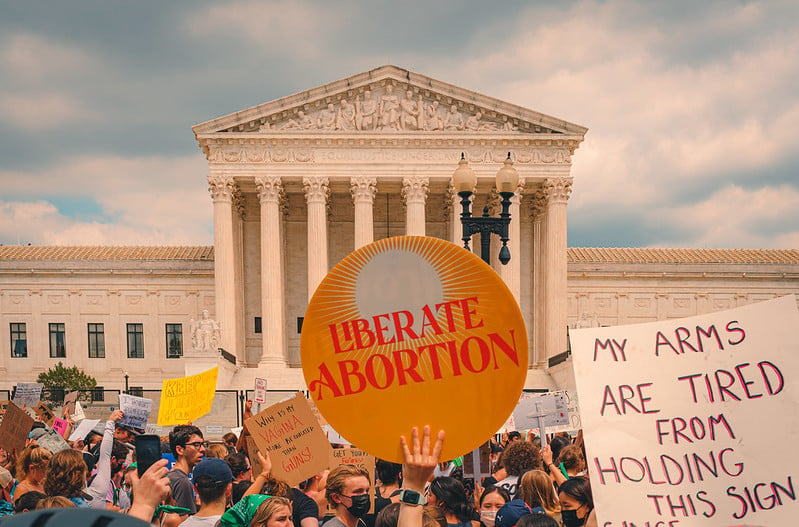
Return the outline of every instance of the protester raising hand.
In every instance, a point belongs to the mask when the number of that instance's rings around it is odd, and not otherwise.
[[[421,496],[427,483],[433,474],[439,460],[445,435],[444,430],[440,431],[431,452],[430,427],[424,426],[421,442],[417,428],[412,428],[412,451],[409,447],[405,436],[400,437],[401,448],[404,456],[403,475],[403,490],[400,496],[400,509],[397,527],[421,527],[423,523],[423,510]],[[418,499],[417,503],[413,503],[413,498]]]

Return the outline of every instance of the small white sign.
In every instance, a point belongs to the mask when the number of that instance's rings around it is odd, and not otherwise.
[[[262,404],[266,402],[267,388],[267,380],[263,378],[255,378],[255,392],[254,401],[255,403]]]

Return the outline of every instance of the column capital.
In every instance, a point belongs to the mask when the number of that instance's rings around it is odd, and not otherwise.
[[[496,188],[492,188],[489,193],[486,199],[486,205],[488,208],[489,214],[494,215],[498,214],[501,210],[501,204],[502,200]]]
[[[547,197],[550,203],[564,203],[567,201],[572,190],[572,178],[566,177],[552,177],[545,180],[543,184],[543,190]]]
[[[377,181],[375,177],[359,176],[353,176],[350,180],[352,197],[354,203],[362,203],[373,204],[377,189]]]
[[[236,185],[233,176],[215,175],[209,175],[207,179],[209,184],[209,191],[214,202],[223,201],[232,202],[233,196],[236,190]]]
[[[538,190],[532,195],[531,199],[530,206],[532,218],[535,221],[539,221],[542,219],[547,207],[547,196],[543,190]]]
[[[524,177],[520,175],[517,185],[517,187],[514,192],[514,199],[519,203],[521,203],[521,198],[523,194],[526,181]]]
[[[238,214],[241,219],[245,219],[246,211],[246,202],[244,194],[238,186],[236,185],[233,192],[232,199],[232,204],[234,209]]]
[[[260,203],[280,203],[283,192],[283,188],[281,178],[278,176],[258,176],[255,179],[257,193]]]
[[[404,203],[417,203],[424,204],[429,190],[429,178],[424,176],[403,177],[402,198]]]
[[[329,178],[322,176],[309,176],[303,177],[303,185],[307,202],[310,203],[326,203],[330,193],[329,186]]]

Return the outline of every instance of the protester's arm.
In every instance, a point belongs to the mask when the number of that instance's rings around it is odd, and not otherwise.
[[[431,453],[430,427],[425,425],[421,443],[417,427],[412,429],[412,451],[409,447],[405,437],[401,436],[400,441],[405,462],[403,468],[403,488],[422,493],[439,460],[445,435],[443,430],[439,431],[437,439]],[[401,502],[397,527],[421,527],[423,519],[423,507],[410,505]]]
[[[553,455],[550,445],[546,445],[541,451],[543,460],[556,487],[558,487],[567,480],[567,479],[554,462]]]
[[[122,410],[114,410],[106,423],[103,437],[100,448],[99,457],[97,465],[97,473],[92,483],[87,490],[87,494],[93,498],[89,503],[90,508],[97,509],[104,509],[108,492],[110,486],[111,472],[110,460],[113,446],[114,434],[116,422],[122,418],[123,414]]]
[[[131,475],[133,482],[133,502],[128,512],[128,515],[142,520],[150,524],[157,506],[169,495],[170,489],[170,485],[169,480],[166,476],[168,471],[166,467],[167,463],[166,459],[162,459],[157,461],[146,470],[139,480],[137,471],[133,471]]]
[[[256,494],[260,493],[262,488],[267,480],[272,468],[272,463],[268,451],[267,451],[265,456],[261,451],[257,451],[257,455],[261,470],[259,474],[243,495],[244,496]]]

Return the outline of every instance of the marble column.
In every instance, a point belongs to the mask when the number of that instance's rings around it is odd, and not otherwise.
[[[521,300],[521,228],[520,205],[525,182],[524,178],[520,177],[514,195],[511,199],[510,212],[509,236],[508,246],[511,256],[510,261],[505,265],[499,264],[500,275],[513,294],[518,304]]]
[[[545,241],[544,237],[547,201],[544,192],[540,190],[533,195],[531,206],[533,225],[532,269],[533,295],[533,313],[532,332],[533,352],[530,358],[530,364],[537,366],[545,365],[547,360],[546,349],[546,308],[544,291],[545,273],[544,269],[545,253]]]
[[[425,205],[428,192],[429,178],[421,176],[416,176],[412,177],[407,177],[403,179],[402,197],[406,206],[406,235],[412,235],[423,236],[426,234],[425,221]]]
[[[547,198],[545,234],[546,255],[545,270],[546,340],[546,353],[548,358],[566,351],[567,303],[567,202],[571,191],[572,179],[567,177],[554,177],[545,180],[543,190]]]
[[[351,185],[351,189],[354,205],[354,249],[358,249],[374,241],[373,212],[373,204],[377,189],[377,178],[361,176],[355,176],[350,179]]]
[[[236,187],[233,177],[227,176],[208,176],[209,188],[214,204],[214,276],[216,310],[215,317],[220,325],[221,339],[219,345],[228,352],[237,356],[239,355],[236,345],[238,341],[236,317],[236,299],[235,268],[237,264],[235,260],[233,214],[232,202]]]
[[[327,213],[327,200],[329,196],[329,181],[327,177],[321,176],[303,177],[303,183],[307,204],[307,251],[308,273],[308,296],[309,302],[317,287],[328,273]]]
[[[260,364],[285,364],[285,347],[286,337],[284,280],[283,257],[284,250],[281,240],[281,220],[280,201],[283,190],[281,179],[275,176],[255,177],[255,183],[260,204],[261,284],[261,307],[263,348],[260,360]]]

